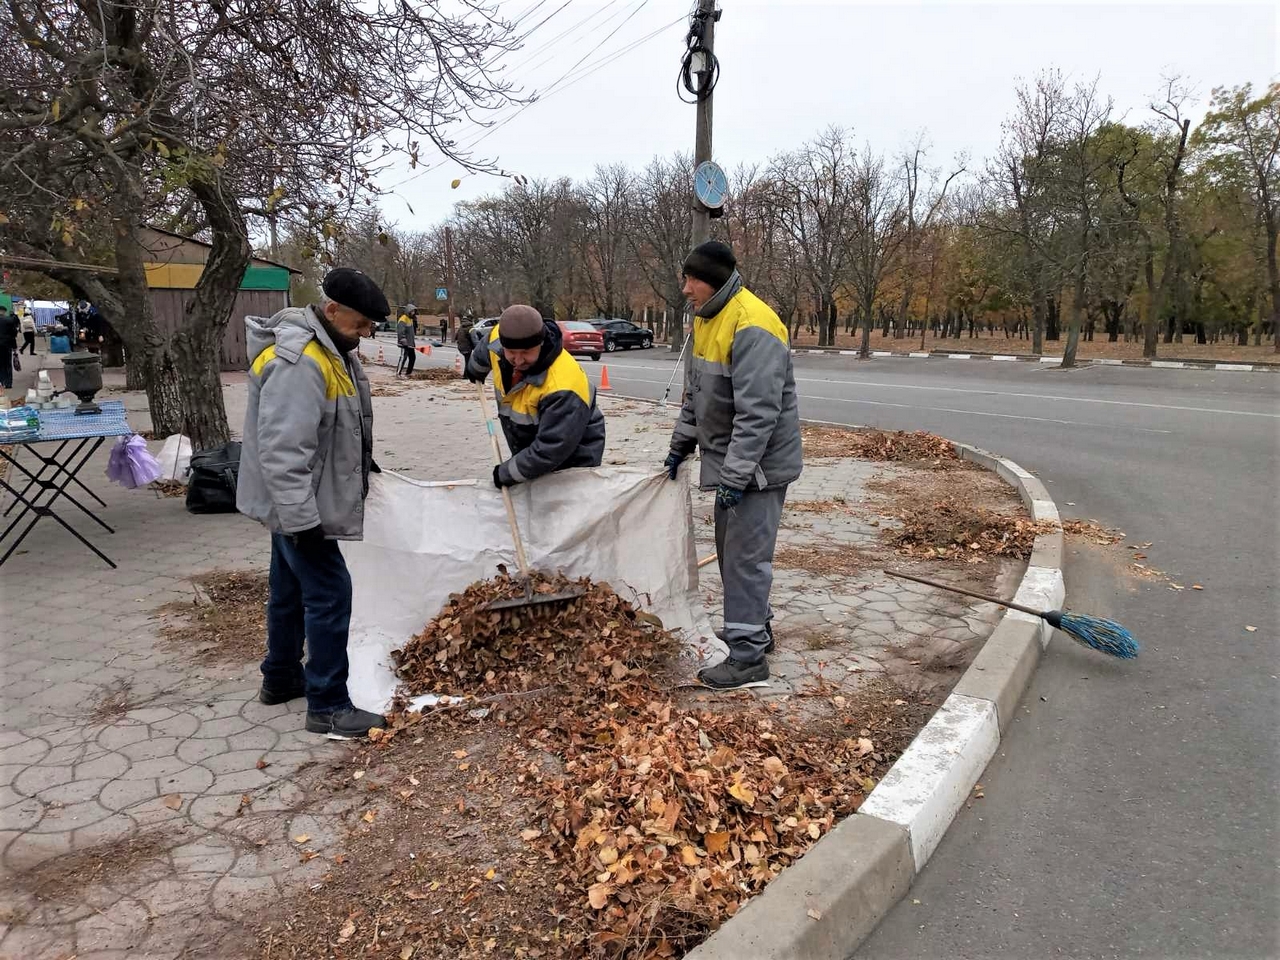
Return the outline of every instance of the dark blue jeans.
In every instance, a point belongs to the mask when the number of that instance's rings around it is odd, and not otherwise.
[[[348,666],[347,646],[352,596],[351,580],[337,541],[327,540],[320,546],[302,550],[284,534],[273,534],[269,583],[267,655],[260,666],[266,688],[280,692],[305,681],[308,711],[324,713],[351,706],[347,690]],[[302,664],[305,637],[308,659]]]

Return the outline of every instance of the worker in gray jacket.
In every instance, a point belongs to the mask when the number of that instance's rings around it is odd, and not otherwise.
[[[605,444],[605,420],[596,403],[595,391],[578,361],[563,350],[561,329],[552,321],[544,321],[539,312],[529,305],[512,305],[505,309],[485,345],[477,345],[467,361],[466,377],[479,384],[494,370],[494,388],[499,408],[499,420],[513,456],[493,470],[494,485],[502,489],[564,468],[600,466]]]
[[[787,486],[802,473],[802,450],[798,409],[787,330],[773,310],[743,286],[731,248],[712,240],[695,248],[684,262],[684,293],[695,310],[691,356],[686,371],[685,397],[665,465],[671,479],[676,480],[681,463],[697,448],[701,451],[700,487],[717,490],[714,514],[717,555],[724,588],[724,627],[722,635],[730,650],[727,660],[699,672],[699,680],[711,687],[729,689],[769,678],[766,654],[772,651],[771,606],[772,562]]]
[[[358,337],[371,335],[374,323],[390,313],[385,296],[373,281],[360,271],[340,267],[325,275],[320,303],[304,308],[286,308],[268,319],[246,317],[248,351],[251,361],[246,418],[237,489],[237,508],[270,529],[272,546],[267,613],[267,650],[259,699],[268,706],[307,696],[306,730],[341,738],[364,737],[371,728],[385,726],[382,716],[355,708],[349,699],[347,646],[352,596],[351,580],[337,541],[362,539],[364,502],[369,489],[369,473],[379,471],[372,458],[372,408],[369,384],[358,358]],[[303,665],[304,637],[308,656]]]

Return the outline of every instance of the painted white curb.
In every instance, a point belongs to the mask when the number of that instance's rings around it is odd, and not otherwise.
[[[895,823],[906,829],[917,874],[924,867],[999,745],[1000,737],[995,702],[954,694],[950,695],[860,807],[858,812]]]

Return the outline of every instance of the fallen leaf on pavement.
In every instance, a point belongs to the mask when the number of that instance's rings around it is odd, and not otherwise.
[[[256,769],[262,770],[266,768],[270,765],[269,762],[262,758],[258,758],[260,759],[256,762]]]
[[[162,801],[165,807],[175,811],[180,809],[182,805],[182,797],[178,794],[171,794],[164,797]]]
[[[1203,585],[1197,584],[1193,584],[1191,587],[1192,590],[1200,591],[1204,589]]]
[[[339,941],[342,942],[348,941],[354,933],[356,928],[354,922],[349,919],[340,930],[339,933]]]
[[[367,823],[372,823],[376,817],[377,813],[375,809],[370,809],[363,814],[362,820]]]
[[[520,832],[521,839],[527,842],[538,838],[542,835],[542,831],[536,828],[528,828]]]
[[[352,780],[357,780],[361,779],[365,775],[365,771],[361,770],[356,770],[352,775]]]
[[[1252,625],[1246,625],[1245,630],[1252,633],[1257,631],[1257,627]]]
[[[311,839],[310,835],[303,833],[293,837],[293,841],[298,844],[303,844],[307,842]]]
[[[816,921],[822,919],[822,913],[815,909],[811,908],[807,910],[807,916],[811,919]]]

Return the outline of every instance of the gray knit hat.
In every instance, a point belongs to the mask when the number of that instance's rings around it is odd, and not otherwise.
[[[500,342],[504,347],[514,349],[528,349],[542,344],[544,332],[544,322],[539,312],[531,306],[520,304],[515,304],[506,308],[500,316],[498,326]]]

